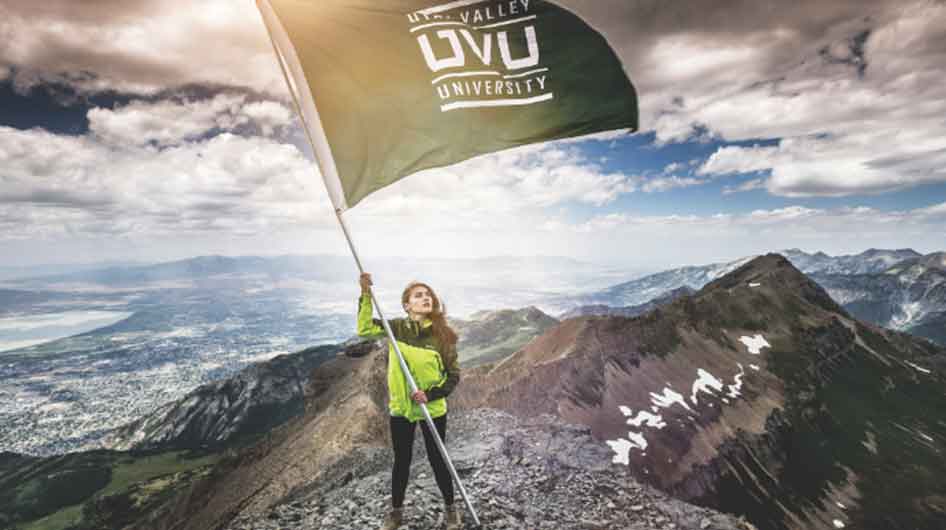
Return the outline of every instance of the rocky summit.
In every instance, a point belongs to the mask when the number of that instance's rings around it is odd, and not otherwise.
[[[523,419],[492,409],[475,409],[451,415],[448,427],[448,449],[484,529],[533,530],[537,529],[574,530],[751,530],[752,525],[738,518],[675,500],[648,486],[641,485],[610,464],[607,450],[584,426],[567,425],[549,415]],[[388,449],[357,451],[357,466],[348,461],[333,468],[320,483],[260,516],[238,518],[225,528],[229,530],[298,530],[377,529],[390,503],[390,458]],[[406,497],[404,530],[435,529],[444,506],[421,443],[415,442],[411,479]],[[474,528],[469,512],[464,511],[465,528]],[[463,502],[457,489],[457,504]]]

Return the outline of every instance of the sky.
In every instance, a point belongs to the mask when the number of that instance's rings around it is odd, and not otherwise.
[[[695,3],[661,0],[564,0],[560,2],[605,35],[640,93],[640,132],[608,132],[588,138],[527,146],[412,175],[372,195],[344,215],[364,259],[383,256],[444,257],[543,255],[650,268],[717,262],[787,248],[847,255],[871,248],[911,248],[924,253],[946,249],[946,3],[941,1],[865,0],[806,2],[755,0]],[[0,0],[0,253],[5,266],[112,261],[163,261],[202,255],[348,254],[260,17],[252,0]]]

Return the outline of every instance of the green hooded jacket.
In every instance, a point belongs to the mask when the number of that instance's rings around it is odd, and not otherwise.
[[[442,345],[432,330],[432,321],[426,318],[421,324],[407,317],[387,320],[418,388],[426,393],[428,400],[427,406],[432,419],[447,413],[446,398],[459,382],[460,372],[457,353],[455,345]],[[393,345],[389,345],[388,366],[389,412],[393,416],[402,416],[412,422],[424,419],[422,408],[410,398],[410,389],[396,356]],[[384,336],[384,331],[381,321],[373,318],[373,305],[369,294],[363,293],[359,299],[357,323],[357,335],[364,338]]]

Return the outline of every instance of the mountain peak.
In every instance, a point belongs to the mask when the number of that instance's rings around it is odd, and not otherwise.
[[[703,294],[722,289],[728,290],[742,286],[774,288],[783,293],[789,293],[799,296],[808,302],[825,310],[845,315],[847,314],[837,303],[833,301],[825,290],[798,269],[786,258],[780,254],[770,253],[753,259],[743,265],[732,272],[706,285],[698,294]]]
[[[764,278],[778,277],[785,281],[798,281],[807,280],[804,274],[800,271],[783,255],[776,253],[770,253],[753,258],[729,273],[709,283],[704,287],[703,291],[721,288],[729,288],[742,285],[749,282],[756,282]]]

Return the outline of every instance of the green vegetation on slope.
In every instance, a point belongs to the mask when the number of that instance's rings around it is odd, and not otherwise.
[[[471,320],[454,319],[450,322],[461,336],[457,346],[462,365],[469,367],[481,365],[500,360],[519,350],[533,339],[559,322],[532,306],[524,309],[510,310],[486,311],[474,314]]]
[[[4,462],[0,469],[0,525],[21,530],[75,530],[97,528],[113,528],[132,521],[158,508],[176,491],[206,472],[220,458],[212,454],[199,454],[180,451],[160,453],[126,453],[110,451],[92,451],[45,458],[19,457]]]

